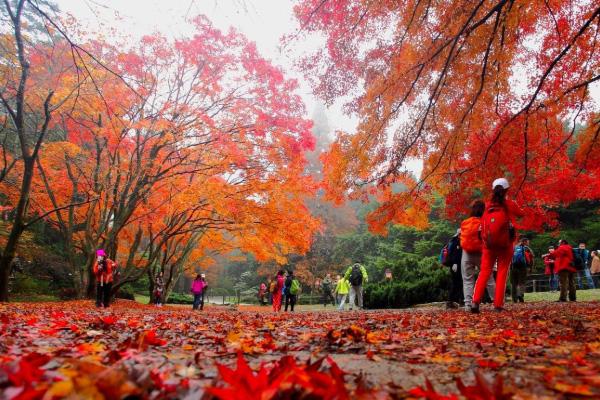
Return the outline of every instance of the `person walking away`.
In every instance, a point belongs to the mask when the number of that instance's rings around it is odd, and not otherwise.
[[[557,274],[555,270],[555,260],[550,256],[555,250],[555,246],[550,246],[548,249],[548,253],[544,254],[542,257],[545,267],[544,274],[549,276],[549,287],[551,292],[557,291],[558,287],[558,278]]]
[[[202,298],[205,286],[205,282],[202,278],[201,274],[197,274],[197,275],[192,284],[191,291],[194,297],[193,306],[193,310],[197,310],[202,302]]]
[[[300,286],[298,281],[291,270],[288,270],[288,276],[287,276],[284,284],[285,300],[285,307],[284,311],[287,312],[288,310],[288,306],[290,306],[290,311],[292,312],[294,311],[294,307],[297,301],[297,296],[299,292]]]
[[[277,312],[281,311],[282,301],[282,292],[284,285],[284,270],[279,270],[276,276],[275,281],[274,290],[272,294],[273,298],[273,312]]]
[[[465,310],[469,312],[472,305],[476,271],[480,269],[483,243],[481,239],[479,230],[481,222],[481,218],[485,209],[485,204],[482,200],[477,200],[472,203],[470,217],[461,222],[460,231],[461,231],[460,242],[462,253],[460,266],[462,279],[464,302]],[[487,293],[492,300],[495,293],[495,280],[493,275],[490,275],[487,284]]]
[[[563,239],[559,243],[558,248],[549,256],[555,260],[555,267],[559,276],[560,284],[560,293],[559,302],[567,302],[567,292],[570,301],[576,301],[575,275],[577,271],[573,264],[574,263],[573,250],[569,245],[567,241]]]
[[[485,210],[481,220],[481,235],[483,243],[482,252],[481,271],[476,281],[471,312],[478,313],[483,294],[495,262],[497,262],[497,272],[496,287],[494,299],[494,306],[497,311],[503,310],[507,276],[512,258],[515,238],[515,229],[513,223],[514,217],[521,217],[525,214],[515,202],[507,198],[507,193],[509,189],[509,182],[504,178],[498,178],[492,183],[493,192],[492,197],[486,204]]]
[[[261,306],[262,306],[266,305],[265,298],[265,296],[267,289],[266,283],[262,282],[259,287],[258,296],[259,302]]]
[[[580,243],[578,248],[573,248],[574,261],[574,265],[577,271],[576,276],[577,281],[577,285],[579,289],[583,289],[582,280],[583,275],[587,281],[587,289],[596,289],[590,272],[589,266],[590,256],[589,250],[586,249],[586,245],[583,241],[582,243]]]
[[[333,284],[330,273],[327,273],[327,274],[323,281],[322,280],[322,284],[321,289],[322,287],[323,301],[324,306],[326,309],[327,304],[331,303],[334,307],[335,306],[335,302],[334,298],[332,294],[333,288]]]
[[[361,309],[363,308],[363,283],[367,283],[368,279],[366,268],[357,262],[348,268],[344,276],[345,279],[348,280],[351,286],[349,292],[350,302],[349,309],[352,310],[355,304],[355,299],[359,300],[358,301],[358,308]]]
[[[342,311],[344,308],[350,289],[350,284],[348,280],[344,277],[340,277],[336,286],[336,287],[335,291],[340,298],[338,302],[338,310]]]
[[[458,308],[459,304],[463,302],[463,285],[461,269],[460,269],[462,254],[462,249],[460,244],[461,240],[461,231],[459,228],[456,233],[442,249],[441,258],[442,264],[450,268],[450,278],[449,296],[445,307],[448,309]]]
[[[113,278],[113,272],[117,267],[116,263],[108,258],[105,251],[102,249],[98,249],[96,253],[97,257],[95,264],[94,262],[93,270],[96,280],[96,307],[109,307]]]
[[[161,270],[156,277],[155,282],[154,298],[154,302],[155,306],[160,307],[162,306],[162,299],[164,288],[164,272]]]
[[[510,274],[511,288],[511,295],[513,303],[524,302],[524,296],[527,277],[528,273],[532,273],[534,258],[533,252],[529,246],[529,239],[526,237],[522,237],[518,245],[514,249]]]

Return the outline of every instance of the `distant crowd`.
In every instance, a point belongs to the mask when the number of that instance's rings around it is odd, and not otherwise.
[[[322,296],[322,302],[325,308],[329,304],[343,311],[348,299],[348,309],[351,310],[356,306],[359,310],[363,308],[363,284],[368,282],[368,275],[364,266],[356,262],[346,270],[343,276],[338,274],[334,282],[329,272],[322,281],[319,281],[318,288]],[[258,294],[260,303],[263,305],[271,304],[274,312],[280,312],[283,306],[284,311],[293,311],[298,299],[301,288],[299,281],[294,275],[293,270],[279,270],[274,278],[267,283],[261,283]]]

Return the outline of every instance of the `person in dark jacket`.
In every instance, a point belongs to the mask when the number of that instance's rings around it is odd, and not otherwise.
[[[285,306],[284,311],[288,312],[288,306],[290,306],[290,311],[294,312],[294,307],[296,303],[297,299],[297,295],[291,291],[292,286],[294,279],[294,275],[292,270],[288,270],[287,276],[284,284]]]

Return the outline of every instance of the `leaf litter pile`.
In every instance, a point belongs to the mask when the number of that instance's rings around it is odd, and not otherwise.
[[[429,399],[600,398],[600,302],[568,304],[542,303],[510,306],[505,313],[496,313],[484,308],[480,315],[434,309],[397,311],[271,313],[264,311],[238,311],[214,307],[202,312],[170,307],[156,308],[120,300],[109,310],[96,310],[88,301],[61,303],[21,304],[0,304],[0,399],[118,398],[169,399],[285,399],[348,399],[425,398]]]

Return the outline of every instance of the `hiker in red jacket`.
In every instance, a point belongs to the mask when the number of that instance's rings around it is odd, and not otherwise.
[[[524,216],[523,212],[515,202],[506,198],[509,187],[508,181],[504,178],[498,178],[492,183],[493,193],[491,200],[486,203],[485,212],[481,219],[481,236],[483,244],[482,252],[481,271],[476,282],[471,312],[479,313],[479,305],[483,298],[484,292],[495,262],[497,262],[497,268],[496,287],[494,299],[494,306],[497,311],[503,310],[506,282],[513,254],[513,249],[516,235],[513,223],[514,218]]]
[[[276,283],[275,288],[273,294],[273,311],[277,312],[281,311],[283,291],[285,279],[284,272],[283,270],[279,270],[276,276]]]
[[[558,273],[560,282],[560,293],[559,302],[566,302],[567,294],[568,290],[569,300],[576,301],[575,275],[577,271],[573,264],[573,250],[566,240],[560,240],[558,248],[548,256],[556,260],[554,265],[556,273]]]
[[[113,278],[113,273],[116,268],[117,264],[108,258],[105,251],[102,249],[98,249],[96,253],[97,257],[95,264],[94,262],[93,270],[96,280],[96,307],[109,307]]]

